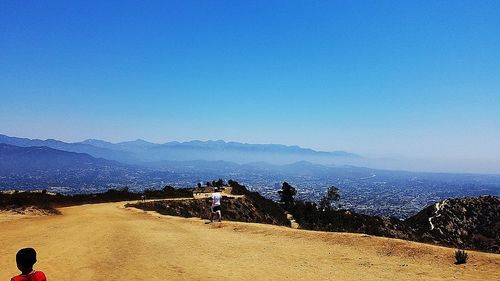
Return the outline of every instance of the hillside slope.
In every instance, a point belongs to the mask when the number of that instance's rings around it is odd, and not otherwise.
[[[292,212],[296,220],[303,228],[311,230],[343,232],[359,233],[424,242],[465,249],[470,249],[500,253],[500,198],[493,196],[483,196],[479,197],[471,197],[447,199],[428,206],[414,216],[403,221],[396,218],[391,218],[365,215],[345,210],[319,210],[314,204],[301,202],[297,202]]]
[[[461,248],[471,248],[500,253],[500,198],[493,196],[482,196],[477,198],[461,198],[447,199],[430,206],[421,211],[414,216],[406,220],[406,224],[412,229],[417,240],[427,242],[439,243]]]
[[[133,280],[337,280],[500,280],[500,256],[486,253],[470,252],[470,260],[466,265],[454,266],[453,249],[392,239],[353,234],[314,232],[267,225],[232,222],[207,225],[201,220],[157,215],[123,207],[124,203],[107,203],[61,208],[62,215],[58,216],[26,218],[0,222],[3,237],[0,241],[0,280],[7,280],[17,272],[14,260],[15,253],[21,247],[32,246],[38,250],[38,261],[36,268],[44,270],[50,280],[120,280],[124,277]]]
[[[290,222],[287,218],[282,208],[270,200],[267,202],[259,201],[243,197],[237,198],[223,197],[221,201],[221,206],[224,211],[224,220],[272,224],[275,225],[290,226]],[[210,219],[211,200],[207,199],[201,199],[197,200],[163,200],[126,205],[148,211],[154,211],[166,215],[179,216],[188,218],[195,217],[206,219]]]

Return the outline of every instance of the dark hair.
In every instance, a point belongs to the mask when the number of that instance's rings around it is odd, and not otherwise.
[[[27,268],[31,268],[36,262],[36,251],[32,248],[24,248],[20,250],[19,250],[16,255],[16,263],[20,265]]]

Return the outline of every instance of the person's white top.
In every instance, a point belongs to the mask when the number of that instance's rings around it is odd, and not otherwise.
[[[213,204],[211,205],[216,206],[220,206],[220,201],[222,197],[222,195],[218,192],[214,192],[212,197],[213,199]]]

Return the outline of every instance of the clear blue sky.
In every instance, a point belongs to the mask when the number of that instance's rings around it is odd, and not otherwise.
[[[53,138],[72,141],[94,138],[117,141],[141,138],[156,142],[198,139],[219,139],[257,143],[295,144],[322,150],[344,150],[371,155],[400,155],[417,158],[489,160],[500,159],[500,1],[184,1],[0,1],[0,133],[22,137]]]

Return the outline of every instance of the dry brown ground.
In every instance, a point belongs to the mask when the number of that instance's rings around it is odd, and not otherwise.
[[[101,204],[77,206],[60,209],[64,215],[15,218],[6,218],[7,214],[0,214],[0,275],[0,280],[7,280],[16,273],[15,254],[18,249],[29,246],[37,249],[39,261],[35,267],[43,270],[51,281],[110,280],[341,280],[500,280],[500,255],[470,252],[470,260],[466,265],[454,266],[453,249],[398,240],[351,234],[313,232],[266,225],[230,222],[207,225],[199,219],[188,219],[157,215],[123,207],[124,203]]]

